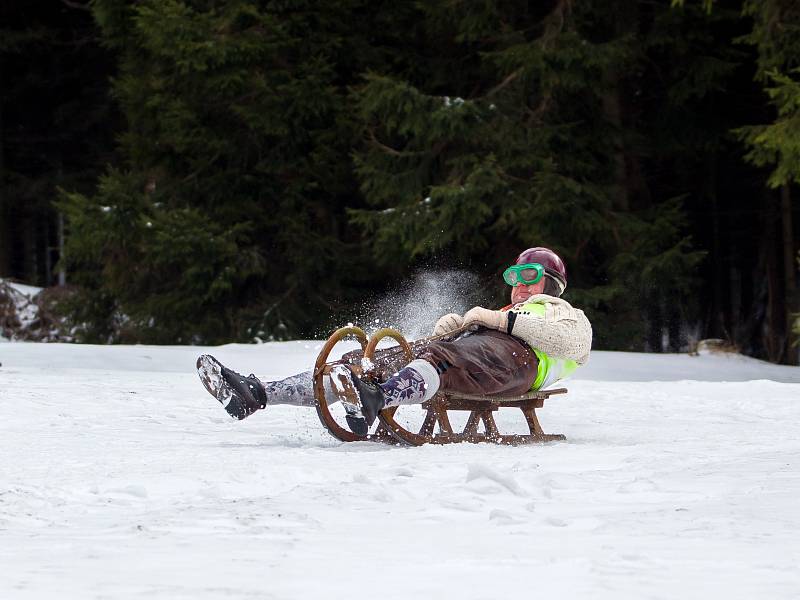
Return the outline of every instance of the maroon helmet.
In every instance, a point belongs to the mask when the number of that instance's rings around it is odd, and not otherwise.
[[[521,253],[516,260],[516,264],[538,263],[544,267],[545,275],[555,282],[560,290],[559,295],[563,293],[567,285],[567,274],[566,267],[562,259],[554,252],[548,248],[540,247],[534,247],[526,250]]]

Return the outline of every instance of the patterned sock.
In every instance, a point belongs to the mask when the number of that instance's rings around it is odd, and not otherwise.
[[[386,396],[386,406],[397,406],[407,404],[419,404],[433,397],[440,385],[439,375],[435,367],[425,360],[421,359],[415,359],[380,386]]]

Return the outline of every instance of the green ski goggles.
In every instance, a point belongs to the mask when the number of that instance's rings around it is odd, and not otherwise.
[[[520,284],[525,285],[529,285],[537,283],[541,280],[544,274],[544,267],[538,263],[528,263],[519,265],[513,265],[509,267],[504,271],[503,276],[504,282],[511,286],[516,286]]]

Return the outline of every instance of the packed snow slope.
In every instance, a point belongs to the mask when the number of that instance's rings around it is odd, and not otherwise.
[[[0,359],[0,598],[158,598],[485,599],[557,596],[563,598],[666,598],[800,598],[800,368],[776,366],[737,356],[648,355],[594,352],[590,364],[568,383],[569,395],[554,398],[538,413],[546,431],[567,434],[568,442],[512,448],[471,444],[406,448],[369,443],[341,444],[327,435],[312,409],[273,406],[243,422],[234,422],[204,390],[194,372],[194,358],[206,350],[240,371],[276,379],[309,368],[321,344],[309,341],[209,348],[1,343]],[[500,425],[515,426],[517,414],[500,415]]]

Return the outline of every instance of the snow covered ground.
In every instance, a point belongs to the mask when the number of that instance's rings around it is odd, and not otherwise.
[[[603,598],[799,598],[800,589],[800,367],[780,367],[737,356],[672,356],[596,352],[580,376],[568,383],[570,394],[552,399],[538,414],[546,431],[567,434],[568,442],[522,447],[462,445],[404,448],[367,443],[341,444],[326,435],[313,410],[275,406],[241,423],[232,421],[202,387],[194,373],[194,357],[207,350],[237,369],[276,379],[310,367],[320,342],[308,341],[213,348],[1,343],[0,357],[0,598],[325,598],[435,598],[484,599],[532,597]],[[515,414],[499,417],[510,426]]]

